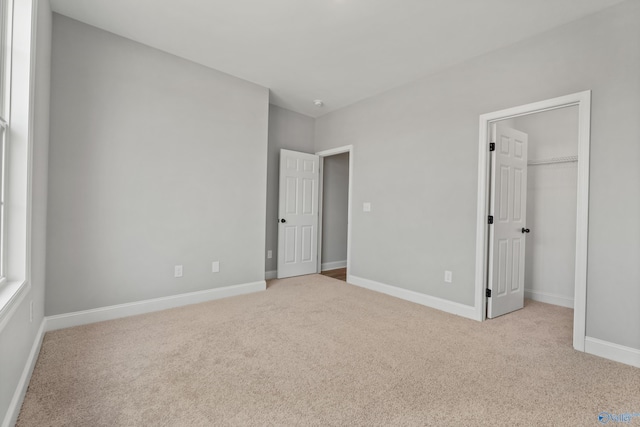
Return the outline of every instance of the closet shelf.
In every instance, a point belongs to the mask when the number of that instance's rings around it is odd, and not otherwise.
[[[563,157],[556,157],[545,159],[535,160],[531,160],[526,163],[529,165],[541,165],[548,164],[567,163],[578,162],[578,156],[565,156]]]

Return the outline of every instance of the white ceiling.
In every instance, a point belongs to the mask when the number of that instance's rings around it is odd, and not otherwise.
[[[316,117],[490,51],[497,49],[616,4],[622,0],[51,0],[54,11],[100,28],[269,88],[271,92],[271,103],[311,116]],[[325,106],[319,109],[313,103],[314,99],[324,99]]]

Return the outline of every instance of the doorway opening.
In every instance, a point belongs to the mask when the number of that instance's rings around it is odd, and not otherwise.
[[[488,287],[493,293],[487,299],[487,317],[492,318],[523,308],[525,298],[573,309],[575,262],[575,232],[576,224],[578,107],[570,106],[498,121],[491,124],[491,140],[496,144],[490,154],[490,181],[489,198],[490,214],[494,219],[489,231]]]
[[[574,94],[482,115],[480,119],[478,200],[476,262],[476,315],[478,320],[486,320],[488,307],[490,316],[499,315],[504,308],[508,312],[519,304],[518,297],[524,299],[525,287],[525,236],[529,227],[526,223],[527,166],[538,167],[544,164],[572,164],[575,160],[575,219],[568,225],[574,228],[575,242],[574,246],[573,293],[574,321],[573,326],[573,347],[584,352],[586,308],[586,286],[590,122],[590,91]],[[512,133],[513,125],[522,124],[535,114],[560,109],[567,113],[569,106],[577,111],[577,148],[574,154],[569,151],[562,155],[552,145],[546,153],[543,147],[535,147],[528,165],[526,146],[529,144],[526,133]],[[530,276],[529,296],[539,299],[551,293],[531,288]],[[509,294],[506,289],[514,290],[512,297],[500,299]],[[519,282],[510,281],[512,277],[518,278]],[[556,155],[550,155],[554,148]],[[531,233],[537,232],[532,228]]]
[[[353,168],[353,146],[346,146],[311,154],[284,149],[280,149],[280,162],[278,222],[278,235],[277,278],[283,278],[317,273],[338,268],[346,269],[345,274],[347,280],[350,270],[351,236],[351,203]],[[346,169],[347,178],[332,176],[327,181],[331,187],[346,185],[347,192],[346,205],[344,199],[344,188],[338,188],[338,201],[328,200],[329,209],[338,206],[336,215],[332,212],[328,212],[330,228],[336,217],[342,225],[332,227],[331,234],[337,229],[337,244],[328,239],[327,246],[333,246],[325,250],[325,258],[327,253],[338,257],[336,259],[323,259],[323,220],[324,216],[323,199],[324,159],[335,157],[337,169]],[[333,172],[333,158],[327,162]],[[344,237],[346,237],[346,249],[344,245]]]
[[[351,207],[352,145],[315,153],[320,157],[320,175],[319,210],[320,214],[318,232],[318,273],[341,280],[347,281],[350,268],[350,239]]]
[[[349,152],[321,157],[321,211],[319,238],[319,262],[321,274],[346,282],[348,207]]]

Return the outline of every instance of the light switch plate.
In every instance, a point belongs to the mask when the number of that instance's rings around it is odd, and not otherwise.
[[[447,283],[452,283],[452,271],[445,271],[444,276],[444,281]]]

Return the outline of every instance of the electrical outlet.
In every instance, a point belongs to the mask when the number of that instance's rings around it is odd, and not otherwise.
[[[183,276],[183,266],[181,265],[176,265],[174,268],[174,277],[179,278]]]
[[[270,259],[272,258],[272,250],[268,250],[267,253],[267,258]]]
[[[219,262],[220,261],[215,261],[213,262],[212,263],[212,273],[218,273],[220,271]]]
[[[452,283],[452,271],[445,271],[444,276],[444,281],[447,283]]]
[[[364,202],[363,205],[363,212],[371,212],[371,203],[369,202]]]

